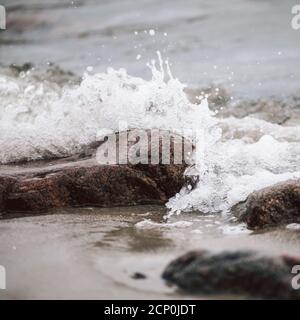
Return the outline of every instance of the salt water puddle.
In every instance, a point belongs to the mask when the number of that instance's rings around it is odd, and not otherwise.
[[[108,69],[106,73],[91,74],[85,73],[80,85],[60,87],[54,83],[42,82],[29,74],[16,78],[4,74],[0,76],[0,163],[4,164],[24,159],[31,160],[40,159],[51,156],[65,156],[79,151],[83,146],[96,140],[97,132],[103,129],[119,130],[119,123],[125,121],[130,128],[157,128],[183,131],[188,130],[195,132],[196,151],[194,155],[195,165],[187,171],[191,170],[199,176],[199,183],[193,190],[183,188],[177,195],[170,199],[167,205],[171,213],[198,211],[204,213],[227,213],[231,206],[244,199],[253,191],[281,181],[300,177],[300,125],[292,127],[284,127],[248,117],[241,119],[231,118],[217,119],[210,110],[206,98],[197,104],[190,103],[184,91],[185,86],[173,76],[168,65],[158,53],[158,68],[153,60],[149,65],[153,78],[148,81],[141,78],[129,76],[124,68],[119,70]]]

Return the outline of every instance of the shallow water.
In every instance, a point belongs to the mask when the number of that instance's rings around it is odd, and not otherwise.
[[[214,215],[204,216],[193,214],[186,216],[173,216],[167,224],[163,223],[164,207],[143,206],[130,208],[100,209],[93,208],[62,210],[53,215],[20,218],[0,221],[0,250],[1,264],[7,268],[7,291],[0,291],[0,298],[41,298],[123,299],[148,299],[179,298],[183,296],[173,287],[168,287],[160,277],[163,270],[170,261],[188,250],[201,248],[214,251],[244,249],[253,249],[270,254],[279,254],[283,253],[298,254],[300,232],[296,229],[277,228],[265,233],[252,233],[245,230],[243,226],[231,224],[223,217]],[[134,280],[131,276],[137,272],[145,274],[147,279]]]

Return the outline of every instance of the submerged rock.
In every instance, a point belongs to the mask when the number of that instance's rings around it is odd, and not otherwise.
[[[63,159],[31,162],[17,165],[0,165],[0,214],[5,215],[20,212],[35,212],[46,211],[53,208],[84,206],[96,206],[103,207],[126,206],[141,204],[164,204],[167,200],[178,192],[185,183],[184,173],[187,163],[177,164],[172,163],[173,148],[171,143],[171,164],[125,164],[102,165],[98,163],[95,156],[99,143],[86,148],[84,153]],[[135,143],[131,142],[130,147]]]
[[[232,212],[237,216],[240,221],[245,222],[250,229],[260,229],[266,227],[290,223],[296,223],[300,222],[300,179],[296,180],[291,180],[254,192],[247,197],[246,201],[237,205],[232,208]]]
[[[132,276],[132,279],[138,280],[142,280],[147,278],[145,274],[139,272],[135,272]]]
[[[169,283],[177,285],[181,289],[193,293],[220,295],[227,294],[225,295],[238,294],[246,297],[280,299],[300,299],[300,292],[293,289],[291,283],[294,276],[291,272],[294,265],[300,264],[300,257],[279,256],[275,257],[262,256],[255,252],[249,251],[222,252],[215,254],[202,250],[190,252],[171,262],[165,270],[162,276]]]

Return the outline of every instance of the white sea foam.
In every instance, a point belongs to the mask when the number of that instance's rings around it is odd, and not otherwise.
[[[296,223],[291,223],[293,224],[288,224],[286,227],[287,229],[292,230],[300,230],[300,224]]]
[[[92,74],[84,74],[81,84],[77,86],[60,89],[47,84],[34,81],[34,78],[28,76],[16,79],[0,75],[0,163],[7,163],[25,159],[31,160],[43,158],[48,155],[66,155],[74,153],[83,145],[95,141],[97,132],[103,128],[117,130],[120,122],[125,121],[131,128],[175,128],[179,129],[194,127],[196,122],[195,115],[198,114],[199,120],[204,125],[207,121],[208,108],[207,103],[203,101],[203,108],[190,104],[183,91],[184,85],[172,77],[168,65],[165,72],[160,58],[160,70],[156,69],[153,63],[149,65],[153,75],[152,80],[146,81],[140,78],[129,76],[124,69],[116,70],[108,69],[106,73]]]
[[[33,160],[53,156],[69,155],[80,150],[83,146],[96,140],[97,132],[104,129],[118,130],[120,121],[125,121],[130,128],[156,128],[176,130],[187,129],[196,133],[196,151],[194,156],[196,164],[191,170],[199,175],[199,182],[195,189],[183,188],[180,193],[170,199],[167,205],[172,213],[176,212],[198,210],[206,213],[227,212],[230,207],[239,201],[244,200],[251,191],[282,181],[300,177],[300,126],[284,127],[248,117],[243,119],[230,118],[216,119],[210,110],[205,99],[198,105],[190,103],[184,92],[185,86],[177,79],[173,77],[168,64],[163,62],[159,54],[159,68],[155,68],[154,61],[149,65],[152,72],[152,79],[148,81],[141,78],[129,76],[125,70],[108,69],[106,73],[92,74],[85,74],[80,85],[61,88],[52,84],[39,82],[33,77],[28,76],[16,78],[0,75],[0,162],[4,164],[24,159]]]
[[[193,222],[185,221],[178,221],[170,223],[157,223],[147,219],[144,220],[139,222],[135,224],[135,227],[141,229],[150,229],[159,227],[160,228],[187,228],[192,226],[193,224]]]
[[[240,224],[238,225],[228,225],[220,226],[219,228],[225,236],[226,235],[233,236],[237,235],[246,234],[250,234],[253,232],[250,230],[246,228],[248,227],[244,224]]]

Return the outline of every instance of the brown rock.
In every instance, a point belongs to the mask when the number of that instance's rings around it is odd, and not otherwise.
[[[42,212],[54,208],[85,206],[96,206],[103,207],[126,206],[141,204],[164,204],[168,199],[179,191],[185,182],[184,173],[187,164],[147,164],[101,165],[97,163],[91,145],[84,154],[63,159],[40,161],[18,165],[0,165],[0,214],[6,217],[9,213],[26,212]]]
[[[300,222],[300,179],[296,180],[290,180],[252,193],[245,202],[239,204],[232,208],[233,213],[237,216],[239,220],[245,222],[250,229],[260,229],[266,227],[290,223],[296,223]]]

